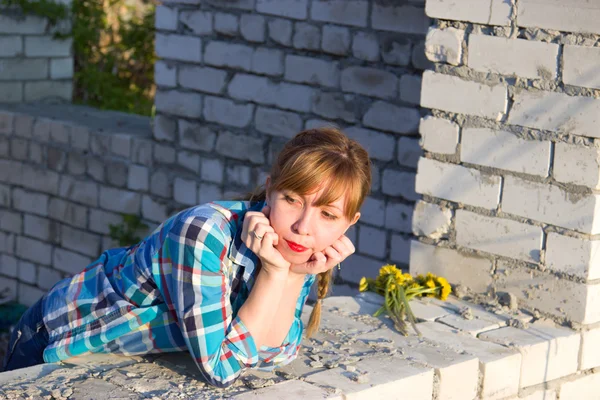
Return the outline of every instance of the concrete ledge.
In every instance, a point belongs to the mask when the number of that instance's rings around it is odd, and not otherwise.
[[[100,355],[72,359],[67,363],[47,364],[0,374],[0,399],[28,397],[61,399],[65,398],[126,399],[133,398],[168,399],[209,399],[232,398],[241,400],[258,399],[374,399],[385,398],[418,400],[555,398],[563,386],[567,392],[573,387],[588,386],[587,381],[600,379],[594,369],[578,370],[576,365],[581,333],[539,321],[529,322],[532,317],[517,311],[496,310],[492,312],[481,307],[452,297],[447,303],[434,300],[413,301],[422,337],[412,334],[405,338],[392,330],[387,317],[375,318],[370,315],[379,307],[382,298],[369,292],[354,296],[331,297],[324,301],[322,329],[314,338],[304,340],[300,354],[295,361],[274,371],[248,370],[228,389],[216,389],[204,384],[192,359],[185,353],[177,353],[131,357]],[[306,305],[303,317],[306,321],[312,308]]]

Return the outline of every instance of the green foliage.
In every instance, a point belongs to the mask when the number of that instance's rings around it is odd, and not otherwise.
[[[74,86],[74,102],[99,108],[151,116],[154,99],[154,66],[156,59],[154,48],[155,29],[154,25],[155,7],[154,0],[138,0],[137,4],[124,0],[72,0],[72,12],[73,28],[70,34],[55,34],[56,38],[73,37],[75,63]],[[48,18],[52,25],[70,17],[69,7],[51,0],[0,0],[0,6],[19,6],[24,13],[37,15]]]
[[[121,246],[126,247],[136,244],[142,239],[138,234],[140,231],[148,229],[147,225],[141,222],[141,218],[139,216],[130,214],[122,214],[123,224],[109,224],[109,228],[110,232],[109,236]]]
[[[10,7],[15,6],[21,9],[24,14],[29,14],[41,16],[47,18],[52,26],[54,25],[60,20],[67,18],[69,14],[69,7],[63,4],[50,0],[0,0],[0,5]]]
[[[155,29],[154,25],[155,5],[146,1],[141,9],[136,9],[132,6],[125,6],[123,0],[109,0],[105,2],[97,0],[74,0],[73,9],[75,17],[73,30],[75,58],[75,102],[89,105],[103,109],[109,109],[151,116],[154,93],[154,66],[156,59],[154,48]]]

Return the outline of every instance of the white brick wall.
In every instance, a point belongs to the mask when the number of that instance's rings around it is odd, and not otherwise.
[[[452,201],[489,209],[495,209],[499,202],[501,178],[498,176],[493,176],[487,175],[475,170],[456,165],[443,163],[435,160],[425,158],[421,158],[418,165],[418,172],[416,182],[416,189],[417,193],[425,194],[436,197]]]
[[[465,128],[462,133],[461,148],[461,161],[486,166],[545,177],[548,176],[550,165],[550,149],[551,145],[549,141],[523,140],[510,132],[493,130],[486,128]]]
[[[439,62],[445,62],[454,65],[459,65],[462,57],[462,43],[464,38],[465,32],[452,27],[442,29],[438,29],[431,27],[427,33],[425,45],[425,54],[430,61]]]
[[[528,181],[512,176],[507,176],[504,183],[502,209],[505,212],[527,218],[590,234],[596,234],[600,232],[600,222],[597,218],[593,218],[599,207],[599,195],[570,193],[554,185],[540,183]]]
[[[553,173],[554,178],[559,182],[576,184],[585,186],[594,189],[600,189],[600,148],[592,147],[584,147],[580,145],[575,145],[562,142],[557,142],[555,146]]]
[[[510,25],[511,4],[501,0],[427,0],[425,6],[426,13],[429,17],[456,20],[461,20],[484,24],[497,25]]]
[[[594,72],[600,64],[600,48],[596,47],[590,47],[569,45],[565,45],[563,52],[564,65],[563,76],[563,82],[567,84],[592,88],[600,89],[600,77]]]
[[[548,235],[546,243],[546,253],[545,257],[547,265],[551,270],[572,275],[589,280],[600,279],[600,241],[584,239],[566,236],[551,232]]]
[[[565,3],[549,0],[542,1],[530,0],[523,0],[518,6],[517,25],[525,27],[535,27],[570,32],[591,33],[600,34],[600,26],[596,23],[600,17],[600,4],[583,0],[576,0]]]
[[[447,120],[430,116],[420,119],[419,131],[421,138],[421,144],[422,148],[433,153],[450,154],[454,154],[457,148],[459,137],[459,126],[454,122]]]
[[[489,86],[464,80],[460,78],[441,74],[430,71],[425,71],[423,75],[423,88],[421,94],[421,106],[428,108],[438,109],[463,114],[485,117],[490,119],[499,120],[506,111],[507,103],[507,88],[501,85]]]
[[[360,27],[366,27],[368,14],[369,2],[365,0],[312,0],[310,16],[312,20],[344,25],[348,25]]]
[[[531,262],[539,262],[543,234],[541,228],[510,220],[484,216],[464,210],[456,210],[456,243],[461,246],[494,254]]]
[[[510,39],[506,38],[471,34],[468,39],[468,66],[476,70],[487,72],[492,72],[505,75],[516,75],[527,78],[536,79],[555,79],[557,75],[559,44],[547,43],[522,39]]]

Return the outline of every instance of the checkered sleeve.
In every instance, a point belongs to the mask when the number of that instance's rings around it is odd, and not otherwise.
[[[302,289],[296,304],[295,318],[286,337],[283,342],[282,346],[276,347],[261,346],[258,350],[258,355],[259,361],[257,366],[262,370],[272,370],[277,367],[283,366],[294,360],[297,356],[302,338],[304,327],[301,319],[302,311],[312,285],[315,281],[316,275],[307,275]]]
[[[238,317],[232,319],[232,310],[230,302],[230,281],[223,262],[227,255],[228,244],[231,239],[219,222],[207,217],[193,216],[181,221],[178,227],[169,234],[165,242],[165,259],[170,259],[172,267],[169,289],[166,297],[172,302],[183,337],[189,350],[199,369],[209,384],[221,388],[228,387],[237,379],[244,368],[256,366],[258,359],[258,353],[254,340],[245,325]]]

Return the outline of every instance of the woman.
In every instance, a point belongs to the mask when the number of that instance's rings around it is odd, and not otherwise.
[[[5,371],[46,362],[54,362],[91,353],[111,353],[128,355],[178,351],[189,351],[207,382],[217,387],[226,387],[232,384],[245,368],[285,365],[296,357],[303,332],[301,312],[313,282],[318,279],[318,301],[313,310],[307,329],[308,336],[318,329],[321,301],[327,293],[333,268],[355,251],[354,246],[344,234],[360,217],[359,209],[371,185],[370,161],[366,150],[336,129],[326,128],[301,132],[288,142],[279,155],[262,192],[246,201],[209,203],[184,210],[171,217],[141,242],[131,247],[108,250],[80,273],[59,282],[37,303],[27,311],[13,332],[5,362]]]

